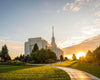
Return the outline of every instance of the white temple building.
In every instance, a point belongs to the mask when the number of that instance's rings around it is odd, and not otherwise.
[[[60,59],[61,54],[63,57],[63,51],[59,48],[57,46],[55,42],[54,31],[54,27],[52,27],[52,36],[51,43],[50,45],[47,41],[40,37],[34,38],[29,38],[27,42],[25,42],[25,56],[30,55],[31,52],[33,48],[35,43],[37,43],[37,44],[40,50],[42,48],[47,49],[51,49],[56,53],[57,59],[57,60],[61,60]]]

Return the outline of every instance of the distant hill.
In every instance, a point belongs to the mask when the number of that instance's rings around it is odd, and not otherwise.
[[[7,45],[9,52],[9,53],[12,58],[19,55],[24,53],[24,44],[23,43],[15,42],[8,41],[0,40],[0,51],[2,47],[5,43]]]
[[[93,50],[100,45],[100,35],[93,37],[88,39],[77,45],[75,45],[61,49],[64,51],[64,55],[70,55],[74,53],[81,52],[79,51],[86,52],[89,50]]]

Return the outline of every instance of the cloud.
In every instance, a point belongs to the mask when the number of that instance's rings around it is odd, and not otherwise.
[[[82,28],[82,31],[81,32],[88,35],[94,34],[100,31],[100,29],[96,27],[86,27]]]
[[[71,10],[72,11],[79,11],[81,8],[83,6],[87,3],[93,0],[75,0],[75,1],[70,3],[66,3],[66,4],[63,8],[62,10],[65,11]]]
[[[93,0],[86,0],[88,2]]]
[[[75,37],[72,37],[73,40],[79,39],[77,40],[85,39],[85,36],[79,36]]]
[[[57,43],[56,43],[58,47],[63,48],[71,45],[73,43],[71,41],[67,40],[63,41],[57,41]]]
[[[60,10],[57,10],[58,15],[60,12]]]
[[[100,24],[100,18],[99,18],[97,19],[96,20],[97,24],[99,22]]]
[[[75,7],[71,10],[74,11],[79,11],[81,9],[79,7]]]
[[[80,7],[75,5],[74,3],[68,3],[63,7],[63,11],[67,11],[70,10],[75,11],[79,11],[80,9]]]
[[[100,11],[98,11],[94,14],[99,17],[100,17]]]
[[[100,18],[96,18],[98,19],[94,19],[96,20],[94,22],[95,26],[100,27]]]
[[[100,7],[100,1],[96,1],[94,4],[94,9],[96,9]]]
[[[69,9],[73,6],[73,3],[65,3],[67,4],[63,7],[63,11],[67,11]]]
[[[84,36],[75,36],[77,37],[73,37],[69,40],[61,41],[57,41],[57,46],[61,48],[63,48],[74,45],[81,43],[82,41],[86,39],[86,37]]]

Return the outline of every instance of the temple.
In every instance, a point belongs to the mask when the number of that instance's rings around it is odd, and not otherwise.
[[[47,41],[40,37],[34,38],[29,38],[27,42],[25,42],[25,56],[30,55],[31,52],[33,48],[35,43],[37,43],[37,44],[40,50],[42,48],[46,49],[50,49],[54,51],[57,57],[57,60],[61,60],[60,59],[61,54],[63,57],[63,51],[59,48],[57,46],[55,42],[54,31],[54,27],[52,27],[52,36],[51,43],[50,45]]]

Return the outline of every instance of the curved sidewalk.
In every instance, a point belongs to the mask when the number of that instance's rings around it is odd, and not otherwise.
[[[67,72],[69,75],[71,79],[72,80],[100,80],[100,78],[98,78],[86,72],[75,69],[70,68],[66,67],[54,66],[52,66],[60,69],[61,69]]]
[[[100,78],[98,78],[86,72],[80,70],[67,67],[55,66],[50,65],[52,64],[29,64],[32,66],[50,66],[58,68],[63,70],[68,73],[71,79],[72,80],[100,80]]]

